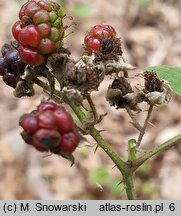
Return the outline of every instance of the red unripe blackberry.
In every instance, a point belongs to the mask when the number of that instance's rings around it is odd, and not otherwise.
[[[34,47],[37,47],[39,45],[40,41],[40,34],[38,29],[35,25],[31,24],[27,26],[26,26],[19,32],[18,41],[23,45]]]
[[[72,129],[73,125],[73,120],[70,114],[62,107],[63,108],[57,108],[59,109],[55,110],[54,115],[55,117],[58,130],[62,133],[66,133],[70,131]]]
[[[114,41],[115,38],[116,40],[116,32],[114,28],[112,26],[108,25],[96,25],[88,32],[84,39],[85,47],[85,48],[90,54],[94,52],[97,53],[108,54],[113,50],[112,45]],[[106,41],[108,40],[108,42],[106,42],[106,45],[105,45],[105,41]],[[107,50],[103,52],[102,51],[102,50]]]
[[[34,115],[30,114],[24,114],[21,118],[19,122],[19,124],[25,131],[29,133],[33,133],[38,130],[39,127],[37,119]]]
[[[46,110],[55,111],[57,109],[57,105],[55,103],[49,102],[42,102],[37,108],[40,113],[43,112],[48,111]]]
[[[57,147],[61,141],[61,136],[59,132],[55,130],[49,129],[39,129],[33,136],[32,145],[38,150],[43,152],[44,151],[48,151],[53,149]]]
[[[80,143],[80,138],[78,134],[79,133],[76,133],[73,131],[66,133],[62,135],[61,141],[59,146],[61,151],[65,152],[69,152],[70,153],[74,151],[78,145],[79,141]]]
[[[44,61],[44,57],[40,54],[38,53],[37,49],[33,48],[20,45],[18,49],[20,57],[24,63],[25,62],[27,64],[38,65],[42,64]]]
[[[52,129],[50,128],[55,128],[56,124],[56,120],[53,112],[49,110],[48,110],[44,112],[43,112],[38,115],[38,122],[39,126],[43,128],[47,128]]]
[[[54,52],[62,46],[62,42],[64,35],[64,31],[65,29],[63,25],[62,20],[64,14],[59,4],[50,0],[30,0],[21,7],[19,14],[20,21],[16,22],[12,28],[12,32],[15,39],[19,42],[20,46],[26,46],[25,50],[20,47],[19,52],[21,51],[20,56],[25,63],[33,65],[39,65],[43,63],[45,59],[44,55],[50,54]],[[36,58],[34,56],[36,52]],[[30,49],[35,48],[32,50]]]
[[[12,28],[12,33],[14,38],[18,41],[19,39],[19,34],[22,29],[22,22],[20,21],[16,21],[18,22],[15,22]]]

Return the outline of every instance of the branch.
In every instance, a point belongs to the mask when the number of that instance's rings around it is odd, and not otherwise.
[[[136,164],[134,168],[133,167],[134,171],[146,161],[158,153],[168,149],[173,146],[177,144],[180,140],[181,142],[181,134],[178,135],[172,138],[160,145],[156,147],[152,150],[150,152],[146,153],[142,156],[139,158],[138,159]]]
[[[139,138],[138,136],[137,146],[140,146],[142,140],[146,130],[147,126],[149,122],[149,118],[150,119],[153,108],[152,104],[151,106],[150,104],[149,110],[148,110],[146,118],[143,126],[141,130],[140,131]]]

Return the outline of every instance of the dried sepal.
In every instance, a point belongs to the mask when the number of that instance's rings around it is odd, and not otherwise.
[[[138,103],[143,102],[143,101],[145,97],[143,92],[138,90],[138,89],[135,91],[134,92],[131,86],[125,77],[117,77],[109,87],[106,95],[106,99],[110,104],[111,106],[115,106],[116,108],[116,109],[128,107],[132,110],[136,111],[140,111],[140,108],[138,107]]]
[[[118,60],[109,60],[104,63],[106,70],[105,74],[108,75],[115,73],[117,73],[117,74],[121,71],[133,70],[136,68],[130,64],[125,62],[124,58],[122,56],[118,56]]]
[[[33,96],[35,93],[33,86],[33,83],[31,81],[21,80],[17,83],[17,85],[14,92],[14,96],[20,98],[24,96]]]
[[[65,79],[67,83],[66,86],[68,88],[72,88],[76,89],[80,91],[82,95],[86,95],[89,92],[93,91],[97,91],[100,84],[104,78],[104,71],[105,73],[104,65],[100,63],[99,64],[95,64],[90,56],[82,56],[82,57],[74,66],[74,63],[73,62],[69,62],[67,65],[65,75]]]
[[[65,80],[64,76],[66,72],[66,66],[70,59],[68,54],[63,52],[64,53],[59,52],[61,53],[54,53],[49,56],[47,60],[45,65],[48,69],[50,74],[52,74],[57,81],[59,82],[60,88],[61,89],[63,88],[65,84]]]
[[[165,103],[167,103],[169,100],[169,96],[167,91],[166,88],[163,88],[163,91],[161,92],[156,91],[150,92],[145,95],[146,99],[146,102],[151,105],[159,105]]]
[[[73,166],[75,162],[75,159],[72,153],[66,153],[59,150],[60,151],[52,151],[52,153],[56,154],[68,160],[69,162],[70,160],[71,165],[69,166]]]
[[[79,133],[80,137],[80,141],[78,145],[78,148],[87,147],[92,147],[92,146],[88,140],[83,136],[81,136],[83,135]]]

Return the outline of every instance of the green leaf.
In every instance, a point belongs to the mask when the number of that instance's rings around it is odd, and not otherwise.
[[[90,16],[91,12],[90,8],[88,6],[80,4],[76,4],[76,6],[75,4],[72,10],[72,13],[75,14],[73,15],[81,18],[85,18],[89,16]]]
[[[181,96],[181,67],[165,66],[155,66],[153,67],[148,67],[146,70],[146,71],[151,72],[155,72],[159,78],[160,79],[162,80],[166,80],[172,91],[176,94]]]

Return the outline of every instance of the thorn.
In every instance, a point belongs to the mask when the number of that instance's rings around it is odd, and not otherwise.
[[[123,180],[121,181],[117,184],[117,187],[121,185],[121,184],[125,182]]]
[[[157,127],[153,124],[154,123],[149,122],[148,123],[149,125],[155,128]]]
[[[96,153],[99,146],[97,143],[95,150],[94,151],[94,155]]]
[[[113,169],[117,166],[115,165],[111,168]]]
[[[101,129],[97,131],[101,133],[102,132],[104,132],[108,130]]]
[[[97,182],[96,183],[96,184],[100,190],[102,193],[104,189],[103,189],[102,185]]]
[[[42,156],[42,158],[46,158],[52,156],[54,154],[50,153],[49,154]]]

